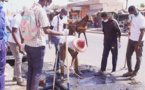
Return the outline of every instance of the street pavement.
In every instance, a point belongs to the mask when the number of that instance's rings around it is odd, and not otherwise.
[[[82,53],[79,53],[78,58],[79,56],[79,64],[84,64],[91,65],[95,66],[100,67],[101,63],[102,56],[103,50],[103,35],[101,30],[100,29],[98,30],[94,30],[94,28],[91,32],[91,29],[87,31],[88,44],[88,48],[87,48],[86,52]],[[117,70],[119,70],[124,67],[125,58],[126,54],[127,45],[128,41],[128,36],[124,35],[126,36],[123,35],[121,38],[121,47],[118,51],[118,55]],[[52,48],[50,50],[47,45],[46,49],[46,53],[44,61],[47,62],[54,62],[55,60],[55,49],[53,45],[52,44]],[[145,62],[145,51],[143,53],[142,63],[141,64],[141,68],[139,72],[139,74],[144,75],[145,75],[145,69],[144,71],[145,65],[144,66]],[[108,69],[112,69],[112,58],[111,51],[108,58],[107,70]],[[136,57],[135,52],[132,57],[133,68],[132,66],[133,69],[136,62]],[[81,38],[84,39],[84,35],[82,34],[81,33]],[[69,62],[71,59],[71,57],[69,57]],[[145,46],[144,48],[143,46],[143,50],[145,50]]]
[[[89,29],[88,31],[87,29],[88,46],[87,51],[83,53],[79,53],[78,55],[79,59],[79,64],[82,65],[86,65],[97,66],[95,67],[100,68],[102,55],[103,49],[103,35],[101,29]],[[117,68],[116,75],[114,76],[118,77],[122,75],[124,73],[128,70],[123,68],[124,66],[126,51],[127,47],[128,37],[124,35],[121,38],[121,48],[119,50],[118,57]],[[137,78],[137,83],[135,82],[132,83],[131,81],[125,78],[119,78],[117,79],[119,83],[127,85],[131,87],[134,85],[138,84],[138,82],[144,85],[145,85],[145,78],[144,79],[145,73],[145,69],[144,71],[145,65],[145,52],[143,52],[143,57],[140,72],[139,70],[139,74]],[[51,49],[50,49],[47,43],[45,56],[44,61],[45,62],[49,62],[54,63],[55,61],[55,49],[53,44]],[[108,58],[108,61],[106,73],[110,73],[112,69],[112,60],[111,51]],[[133,69],[136,61],[136,57],[134,52],[132,59],[133,67],[132,67]],[[144,87],[140,87],[136,89],[134,87],[134,90],[145,90],[145,86]],[[71,63],[71,58],[69,54],[69,63]],[[83,33],[82,35],[81,33],[81,38],[84,39]],[[48,37],[46,35],[46,41],[48,41]],[[11,87],[9,86],[10,89],[13,85],[9,84],[11,85]],[[24,88],[20,90],[25,90]],[[16,89],[12,89],[10,90],[14,90]],[[145,51],[145,46],[144,49]],[[7,85],[6,88],[8,87]],[[13,88],[15,88],[14,86]],[[6,90],[8,90],[7,88]]]

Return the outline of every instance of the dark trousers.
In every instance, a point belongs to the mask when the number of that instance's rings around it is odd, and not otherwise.
[[[112,57],[112,63],[113,67],[112,71],[116,71],[116,67],[118,55],[118,49],[117,42],[117,38],[116,40],[110,41],[108,41],[104,40],[104,47],[102,60],[101,67],[101,71],[105,71],[106,69],[107,63],[107,59],[110,51],[111,49]]]
[[[127,61],[128,71],[131,72],[133,71],[134,73],[137,73],[140,68],[140,66],[142,58],[143,47],[143,43],[142,41],[139,47],[139,49],[136,53],[136,58],[137,62],[136,60],[135,70],[134,71],[132,69],[132,65],[131,58],[135,49],[136,46],[138,42],[136,41],[129,40],[129,44],[128,45],[126,57]]]
[[[54,44],[56,52],[55,50],[56,56],[58,51],[57,62],[57,70],[61,69],[60,68],[60,60],[59,53],[60,49],[59,42],[60,39],[54,36],[52,36],[51,39],[52,43]]]
[[[30,47],[26,45],[25,48],[26,53],[27,51],[28,63],[28,68],[27,83],[27,90],[38,90],[39,83],[41,72],[42,74],[43,62],[45,51],[45,46],[37,47]]]
[[[5,76],[4,75],[6,62],[6,56],[5,43],[3,39],[1,39],[0,42],[0,90],[4,90],[5,88]]]

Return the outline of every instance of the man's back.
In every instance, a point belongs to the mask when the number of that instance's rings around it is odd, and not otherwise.
[[[36,20],[37,22],[37,27],[40,27],[40,29],[35,37],[31,40],[24,40],[24,43],[29,46],[34,47],[36,47],[45,46],[46,44],[44,31],[43,31],[42,27],[46,27],[50,26],[46,12],[39,3],[34,3],[33,8],[36,8],[35,12],[34,10]]]

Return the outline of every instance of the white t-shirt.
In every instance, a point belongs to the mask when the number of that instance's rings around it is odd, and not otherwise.
[[[73,45],[73,40],[78,39],[74,36],[69,36],[67,37],[68,43],[68,48],[75,50],[74,46]],[[66,42],[65,36],[62,36],[60,40],[60,43],[63,44]]]
[[[19,42],[21,42],[20,34],[19,29],[22,17],[20,14],[18,14],[13,18],[12,23],[12,28],[15,27],[13,28],[17,28],[17,32],[16,35],[18,39]],[[8,42],[15,43],[16,43],[11,33],[8,39]]]
[[[138,13],[138,15],[132,18],[131,32],[130,30],[131,33],[130,38],[130,39],[134,41],[138,41],[139,40],[140,32],[141,34],[140,29],[145,29],[145,17],[140,13]],[[143,42],[145,39],[145,34],[142,40]]]
[[[64,28],[63,27],[64,23],[67,23],[66,18],[67,20],[67,17],[62,19],[60,19],[60,14],[56,16],[53,18],[51,25],[55,28],[53,28],[54,31],[58,31],[57,29],[58,27],[57,28],[58,22],[58,18],[59,20],[59,31],[62,31],[63,31]],[[55,36],[58,37],[62,37],[60,36]]]
[[[5,17],[5,26],[9,26],[10,24],[7,17]]]

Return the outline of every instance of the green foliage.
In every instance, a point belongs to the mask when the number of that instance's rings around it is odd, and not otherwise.
[[[75,0],[70,0],[68,1],[73,2]]]
[[[140,7],[145,8],[145,4],[143,2],[142,4],[141,2]]]

